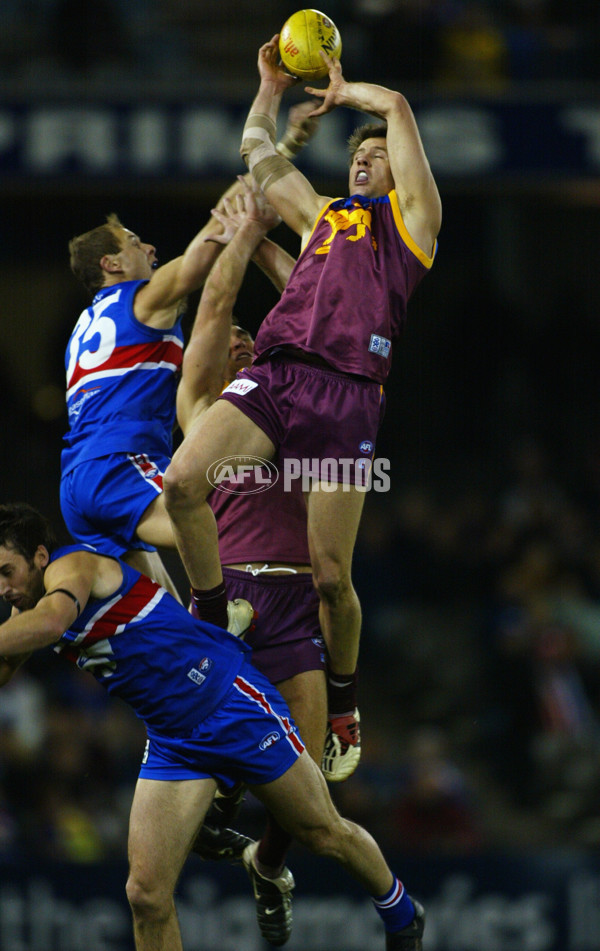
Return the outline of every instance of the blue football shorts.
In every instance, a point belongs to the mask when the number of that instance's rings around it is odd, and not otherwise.
[[[250,786],[269,783],[286,773],[305,749],[285,701],[265,677],[247,660],[220,705],[187,737],[171,737],[148,730],[148,738],[139,775],[143,779],[170,781],[213,778],[227,790],[240,782]]]
[[[91,545],[104,553],[118,557],[131,550],[155,551],[155,547],[141,541],[135,534],[137,526],[148,506],[163,492],[163,474],[170,462],[169,456],[157,453],[152,455],[125,453],[116,453],[81,463],[60,479],[60,502],[63,518],[70,534],[77,541]]]

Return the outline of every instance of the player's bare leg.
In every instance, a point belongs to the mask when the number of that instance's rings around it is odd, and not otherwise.
[[[366,830],[354,823],[342,818],[336,810],[321,771],[305,750],[294,765],[281,777],[272,783],[251,788],[253,792],[275,816],[280,825],[295,839],[317,855],[332,858],[344,867],[365,889],[372,897],[386,929],[386,948],[407,951],[422,951],[422,938],[424,923],[424,912],[418,903],[413,902],[387,864],[376,842]],[[254,883],[269,884],[269,878],[265,878],[256,867],[256,846],[251,844],[244,852],[244,863]],[[281,887],[293,888],[293,878],[287,869],[278,880]]]
[[[278,946],[286,943],[292,931],[292,891],[294,887],[294,877],[285,865],[287,852],[292,840],[290,833],[283,828],[268,809],[267,820],[264,832],[259,842],[251,844],[243,850],[242,860],[251,879],[255,896],[258,925],[265,940]],[[325,673],[321,670],[309,670],[301,673],[277,684],[278,689],[286,700],[308,751],[318,768],[323,754],[327,716],[327,699]]]
[[[126,891],[132,912],[136,951],[182,951],[181,937],[173,897],[176,884],[186,858],[216,789],[216,782],[211,779],[204,779],[169,782],[140,779],[137,784],[132,805],[129,830],[129,874]]]
[[[176,549],[176,543],[172,524],[166,509],[164,494],[160,493],[146,509],[136,527],[136,535],[142,541],[160,548]]]
[[[330,492],[331,486],[318,483],[308,494],[307,504],[308,522],[308,540],[314,581],[320,600],[320,621],[332,668],[337,671],[353,671],[357,666],[361,625],[361,610],[359,601],[351,580],[351,564],[357,534],[366,494],[353,486],[339,484]]]
[[[319,769],[306,751],[282,777],[266,785],[251,787],[252,791],[274,815],[279,823],[299,842],[315,854],[335,859],[372,895],[382,895],[390,888],[393,876],[376,842],[366,830],[352,822],[341,817],[333,804],[325,781]]]
[[[320,768],[324,743],[327,718],[327,697],[325,673],[321,670],[312,670],[303,672],[277,684],[277,688],[286,701],[308,752]]]
[[[181,598],[177,589],[161,559],[158,552],[149,552],[136,549],[125,553],[122,557],[124,561],[165,588],[170,593],[181,603]]]
[[[360,759],[360,731],[356,695],[356,676],[362,615],[359,601],[351,580],[351,562],[366,493],[350,485],[324,486],[319,482],[310,492],[307,500],[309,548],[315,584],[320,600],[320,622],[328,653],[328,693],[329,721],[322,764],[323,773],[329,781],[343,781],[355,771]]]
[[[171,523],[165,507],[162,493],[146,509],[136,528],[136,535],[142,542],[159,547],[176,549],[175,540]],[[123,555],[123,560],[136,569],[161,585],[181,603],[181,597],[164,564],[158,552],[150,552],[137,549],[133,549]]]
[[[212,589],[223,582],[218,546],[218,537],[215,519],[206,499],[213,488],[207,477],[207,472],[212,463],[227,456],[258,456],[269,459],[274,456],[275,446],[259,427],[229,402],[219,399],[195,423],[176,452],[164,476],[164,485],[166,507],[173,524],[176,544],[192,587],[198,589]]]

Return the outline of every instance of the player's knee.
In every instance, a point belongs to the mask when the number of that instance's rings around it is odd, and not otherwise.
[[[315,587],[319,595],[320,599],[330,604],[336,604],[348,598],[353,592],[353,588],[350,574],[337,563],[332,561],[320,566],[313,574]]]
[[[133,916],[138,920],[157,922],[167,920],[171,912],[173,895],[167,892],[160,883],[152,883],[130,873],[126,886],[126,894]]]
[[[331,838],[331,833],[328,827],[324,825],[295,831],[295,838],[306,848],[315,855],[326,855]]]
[[[189,507],[204,501],[204,496],[201,490],[200,480],[193,479],[184,466],[173,460],[167,468],[163,477],[163,487],[166,509],[171,513],[177,509]]]
[[[317,856],[339,859],[345,854],[346,850],[344,844],[351,831],[343,819],[339,818],[335,821],[307,830],[297,838],[307,849]]]

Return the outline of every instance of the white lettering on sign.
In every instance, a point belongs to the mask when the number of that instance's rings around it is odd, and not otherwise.
[[[559,116],[561,123],[567,130],[579,133],[583,136],[585,143],[585,151],[587,160],[596,168],[600,167],[600,107],[592,105],[588,106],[573,106],[565,109]]]

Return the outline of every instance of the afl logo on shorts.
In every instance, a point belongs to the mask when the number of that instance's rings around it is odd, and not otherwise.
[[[281,738],[280,734],[275,730],[264,737],[261,741],[259,745],[260,750],[265,751]]]
[[[371,454],[374,449],[374,445],[370,440],[365,440],[360,443],[359,447],[359,451],[366,454]]]

